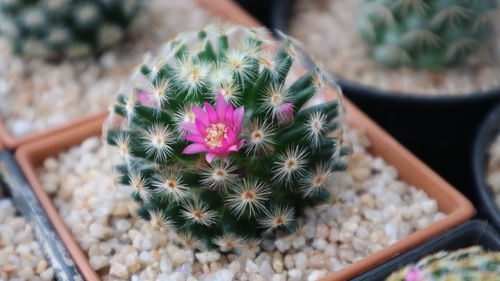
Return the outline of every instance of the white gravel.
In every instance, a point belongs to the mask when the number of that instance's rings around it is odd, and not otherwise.
[[[22,136],[64,124],[72,120],[84,117],[93,113],[97,113],[107,108],[113,99],[121,84],[129,74],[132,68],[140,62],[144,53],[153,50],[166,40],[185,30],[196,30],[207,24],[215,18],[196,5],[194,0],[177,1],[173,0],[152,0],[143,2],[149,4],[151,13],[144,16],[139,21],[133,33],[133,39],[129,42],[106,52],[98,59],[91,57],[75,61],[66,61],[59,64],[52,64],[41,61],[29,61],[12,55],[8,49],[8,44],[0,37],[0,100],[0,118],[14,136]]]
[[[487,181],[491,188],[494,194],[494,198],[497,205],[500,209],[500,135],[496,137],[489,150],[489,159],[488,168]]]
[[[460,95],[500,88],[500,24],[500,8],[494,17],[495,32],[490,36],[494,41],[491,48],[491,56],[481,58],[477,57],[472,59],[464,66],[445,69],[440,72],[430,72],[414,70],[409,68],[389,69],[378,66],[371,58],[364,43],[358,35],[356,27],[356,21],[362,0],[297,0],[290,21],[290,34],[304,43],[306,49],[317,57],[316,61],[323,62],[325,68],[332,73],[339,76],[365,85],[401,93],[412,93],[424,95]]]
[[[307,209],[301,233],[291,236],[279,235],[263,239],[260,244],[247,245],[232,253],[222,254],[215,252],[197,252],[182,246],[175,232],[154,230],[149,224],[133,215],[137,205],[130,197],[130,188],[121,186],[115,188],[110,161],[114,157],[97,137],[87,139],[79,146],[74,147],[54,158],[48,158],[38,172],[43,185],[51,195],[64,220],[74,234],[84,251],[88,253],[91,265],[106,280],[168,280],[191,281],[262,280],[284,281],[315,280],[331,271],[335,271],[393,243],[445,216],[438,211],[436,200],[430,199],[424,192],[397,179],[397,170],[385,163],[383,159],[370,155],[367,151],[370,142],[362,132],[354,131],[351,136],[354,151],[347,171],[337,173],[333,176],[329,189],[337,199],[334,203]]]
[[[50,267],[42,253],[39,245],[35,240],[31,225],[21,216],[17,213],[12,200],[3,196],[0,187],[0,280],[23,281],[47,281],[54,280],[54,269]]]

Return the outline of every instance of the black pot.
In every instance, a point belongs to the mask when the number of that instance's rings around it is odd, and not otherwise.
[[[473,186],[473,177],[469,167],[474,136],[480,123],[487,113],[500,99],[500,89],[490,91],[482,93],[474,93],[467,95],[455,95],[434,97],[407,93],[394,93],[362,85],[358,83],[338,78],[338,82],[346,96],[358,106],[400,142],[471,199],[476,202]],[[272,13],[270,28],[287,31],[287,22],[292,12],[293,1],[281,0],[275,0]]]
[[[479,200],[478,208],[481,213],[490,220],[490,223],[494,225],[500,231],[500,208],[496,205],[492,191],[486,181],[486,177],[488,157],[488,149],[496,137],[500,132],[500,103],[489,115],[485,120],[478,133],[475,141],[472,159],[472,170],[474,174],[474,178]]]
[[[260,22],[266,26],[269,26],[271,22],[270,23],[271,14],[272,10],[269,8],[273,5],[274,0],[235,0],[236,4],[237,3]]]
[[[500,251],[500,235],[490,226],[486,222],[477,220],[465,223],[405,253],[395,257],[387,262],[351,280],[354,281],[383,281],[392,273],[409,264],[417,261],[426,256],[442,250],[455,250],[481,244],[485,250],[492,251]]]
[[[47,260],[54,270],[55,276],[57,280],[63,280],[74,281],[83,280],[80,274],[54,228],[40,204],[13,157],[11,152],[7,151],[0,151],[0,188],[0,192],[4,192],[11,196],[16,208],[31,225],[33,229],[34,235],[40,245],[40,247]]]

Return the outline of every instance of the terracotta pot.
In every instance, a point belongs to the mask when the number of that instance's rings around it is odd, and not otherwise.
[[[45,258],[54,270],[54,274],[57,280],[76,281],[83,280],[74,262],[69,258],[69,254],[62,241],[54,229],[50,219],[37,199],[37,197],[29,186],[22,172],[10,151],[2,149],[0,144],[0,195],[5,189],[7,196],[11,198],[17,211],[21,213],[22,215],[31,226],[33,235],[38,243]]]
[[[46,130],[20,137],[16,137],[12,135],[5,125],[0,121],[0,142],[5,144],[4,146],[11,149],[15,149],[20,146],[40,139],[48,136],[53,135],[66,130],[73,127],[86,123],[93,120],[101,118],[107,114],[107,112],[102,112],[95,114],[75,120],[65,124]]]
[[[368,270],[400,253],[410,249],[435,236],[471,218],[476,211],[468,200],[398,143],[351,103],[347,101],[348,113],[348,122],[352,127],[364,130],[372,143],[371,152],[380,157],[398,169],[401,179],[423,190],[431,197],[438,201],[439,209],[447,215],[444,219],[434,223],[423,229],[412,234],[400,241],[361,260],[337,272],[333,272],[323,279],[329,281],[349,279]],[[82,274],[88,280],[96,281],[100,280],[96,272],[92,270],[86,256],[77,243],[59,215],[51,200],[44,190],[36,175],[36,170],[47,157],[55,156],[71,147],[79,144],[85,139],[91,136],[99,135],[104,117],[92,121],[18,148],[16,157],[28,180],[56,229]],[[330,92],[330,99],[334,93]]]
[[[105,111],[79,119],[57,127],[20,137],[14,137],[0,119],[0,140],[7,148],[14,149],[20,146],[40,139],[49,136],[53,135],[79,125],[90,122],[93,120],[101,118],[108,113]],[[217,16],[234,23],[247,26],[262,26],[259,22],[239,7],[239,5],[230,0],[197,0],[199,4]]]
[[[404,239],[359,261],[337,272],[333,272],[323,279],[330,281],[346,280],[362,273],[389,259],[398,254],[408,250],[441,233],[471,218],[475,212],[474,208],[468,200],[391,137],[351,103],[346,101],[348,109],[348,121],[351,126],[365,131],[372,142],[371,152],[383,158],[398,169],[401,179],[423,190],[431,197],[438,201],[439,209],[448,216],[443,219],[434,223],[425,228],[410,235]],[[36,175],[36,170],[47,157],[54,156],[73,146],[80,144],[84,139],[101,134],[101,126],[105,117],[97,118],[39,140],[20,147],[16,153],[16,157],[38,198],[82,274],[86,280],[96,281],[100,279],[96,272],[92,269],[86,255],[81,249],[59,215],[51,200],[44,190]],[[260,24],[230,0],[199,0],[200,3],[221,17],[245,25],[256,26]],[[327,94],[328,99],[333,98],[334,94],[331,89]]]

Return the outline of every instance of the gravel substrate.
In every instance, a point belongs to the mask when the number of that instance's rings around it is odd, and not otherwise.
[[[42,253],[39,245],[35,240],[31,226],[23,217],[18,215],[11,199],[4,197],[0,186],[0,280],[4,281],[8,280],[15,281],[36,281],[43,280],[45,281],[54,280],[54,269],[49,266]]]
[[[437,203],[423,192],[397,179],[397,170],[382,159],[371,155],[366,150],[370,142],[360,131],[353,131],[350,138],[353,143],[353,152],[347,171],[335,173],[332,177],[329,189],[336,199],[334,203],[307,209],[302,230],[297,235],[268,237],[258,243],[243,246],[232,253],[222,254],[218,252],[198,252],[184,246],[174,231],[156,230],[147,222],[138,218],[133,214],[138,205],[130,198],[131,189],[121,186],[115,187],[110,163],[115,153],[110,152],[97,137],[87,139],[80,146],[74,147],[55,158],[48,158],[38,172],[41,181],[46,190],[52,197],[63,218],[88,256],[92,267],[106,280],[165,280],[188,281],[266,280],[281,281],[315,280],[331,271],[335,271],[393,243],[445,216],[438,211]]]
[[[487,181],[493,191],[495,197],[494,198],[497,205],[500,209],[500,134],[492,144],[489,151],[489,159],[488,170]]]
[[[131,41],[108,51],[98,58],[91,57],[75,61],[66,61],[59,64],[52,64],[41,61],[28,61],[21,58],[12,56],[4,39],[0,36],[0,100],[0,118],[15,137],[22,136],[66,123],[71,120],[77,119],[106,109],[113,99],[122,82],[129,74],[132,68],[139,63],[145,52],[153,50],[163,42],[185,30],[197,30],[215,19],[197,5],[194,0],[177,1],[173,0],[152,0],[143,2],[150,5],[150,14],[145,15],[139,20],[133,33]]]
[[[359,12],[361,0],[297,0],[290,22],[290,34],[304,43],[307,50],[316,56],[318,61],[323,62],[325,68],[340,77],[366,85],[399,93],[411,93],[425,95],[460,95],[500,88],[500,25],[500,9],[494,17],[495,32],[490,36],[494,41],[491,48],[491,56],[484,58],[475,58],[470,60],[467,65],[451,68],[435,73],[414,70],[409,68],[389,69],[377,65],[371,58],[364,43],[358,35],[355,22]]]

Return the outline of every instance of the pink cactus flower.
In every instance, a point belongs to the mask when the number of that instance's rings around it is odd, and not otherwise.
[[[139,102],[142,106],[150,107],[154,107],[155,105],[155,103],[152,94],[142,91],[136,93],[136,95]]]
[[[421,270],[417,268],[414,268],[410,271],[409,271],[405,277],[405,281],[421,281],[422,279],[422,274]]]
[[[293,118],[294,114],[294,104],[292,103],[286,103],[282,105],[281,105],[278,110],[278,122],[281,123],[286,123],[290,122]]]
[[[187,154],[194,154],[203,152],[207,152],[206,159],[209,164],[213,159],[218,158],[226,160],[230,153],[238,151],[244,144],[244,140],[239,140],[244,116],[244,106],[234,110],[231,104],[227,105],[223,95],[220,92],[217,97],[215,109],[208,103],[204,103],[204,110],[195,106],[192,107],[195,117],[194,123],[190,122],[184,122],[180,125],[188,134],[183,138],[193,143],[187,146],[182,153]]]

